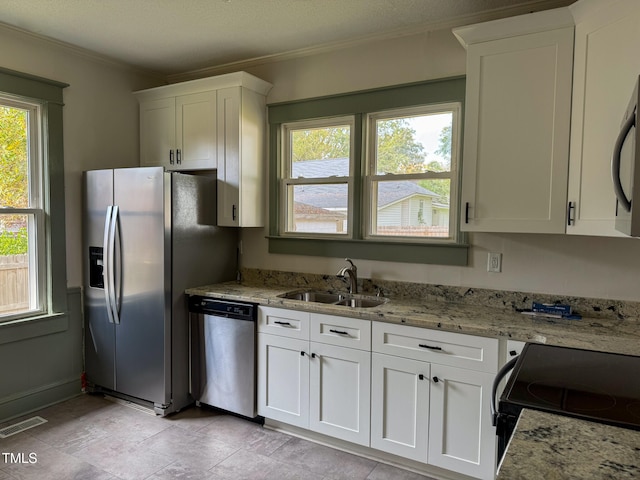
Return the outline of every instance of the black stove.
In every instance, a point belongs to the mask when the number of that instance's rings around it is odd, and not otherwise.
[[[497,433],[499,441],[499,458],[501,458],[522,409],[526,408],[593,421],[630,429],[640,430],[640,357],[587,350],[538,344],[527,344],[515,362],[511,376],[500,398],[497,417]],[[509,370],[503,370],[499,376],[506,374]]]

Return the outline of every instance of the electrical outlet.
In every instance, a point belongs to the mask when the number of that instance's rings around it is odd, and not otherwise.
[[[501,272],[502,254],[500,253],[494,253],[490,252],[488,255],[487,272],[494,272],[498,273]]]

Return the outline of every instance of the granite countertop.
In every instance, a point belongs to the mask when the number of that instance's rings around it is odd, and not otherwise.
[[[374,320],[475,335],[549,344],[636,355],[640,354],[640,323],[606,318],[590,318],[585,316],[582,320],[545,319],[523,315],[512,310],[482,305],[463,304],[416,295],[390,296],[390,302],[371,308],[356,308],[284,299],[278,296],[297,287],[246,283],[227,282],[188,289],[186,294],[249,302],[264,305]]]
[[[625,429],[573,418],[524,409],[521,414],[498,473],[498,480],[506,479],[511,480],[567,480],[571,479],[590,480],[610,479],[620,480],[640,477],[640,431]]]

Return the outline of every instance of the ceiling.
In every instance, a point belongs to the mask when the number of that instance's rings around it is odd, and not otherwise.
[[[358,41],[471,23],[478,19],[498,18],[567,4],[574,0],[1,0],[0,5],[0,21],[6,25],[82,48],[134,66],[166,75],[188,72],[205,68],[312,49],[321,46],[336,47]]]

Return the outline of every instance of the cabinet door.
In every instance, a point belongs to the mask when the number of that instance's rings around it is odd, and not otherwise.
[[[640,6],[636,0],[626,0],[576,5],[575,67],[573,94],[571,146],[568,199],[573,207],[567,229],[568,234],[611,236],[625,236],[615,229],[615,198],[611,178],[611,159],[615,142],[640,69],[640,57],[637,52],[637,47],[640,43]]]
[[[564,233],[569,143],[573,42],[573,28],[558,29],[468,45],[467,55],[467,102],[463,166],[461,231],[552,233]]]
[[[309,428],[309,358],[308,354],[309,342],[301,340],[259,333],[258,338],[258,415],[304,428]]]
[[[422,462],[427,463],[427,445],[428,439],[430,368],[428,363],[397,357],[373,353],[372,358],[371,407],[371,447],[390,453]]]
[[[371,353],[365,351],[311,342],[310,376],[310,408],[309,429],[361,445],[369,446],[370,419],[370,371]]]
[[[217,131],[216,91],[210,91],[176,97],[176,166],[181,169],[212,169],[217,168],[217,143],[216,139]]]
[[[496,441],[495,428],[491,425],[490,404],[493,374],[461,369],[454,367],[431,364],[431,382],[430,429],[428,453],[428,463],[433,465],[481,479],[494,479],[496,466]]]
[[[175,98],[160,99],[141,103],[140,108],[140,166],[163,166],[169,169],[175,169],[175,148],[176,143]]]
[[[218,222],[223,226],[258,227],[264,226],[265,197],[264,182],[266,167],[265,146],[266,116],[265,95],[241,87],[219,89],[217,94],[218,126]]]
[[[218,135],[218,223],[222,226],[240,226],[240,169],[241,153],[240,149],[241,121],[240,113],[241,103],[241,87],[233,87],[219,90],[217,99],[218,105],[217,109]]]

